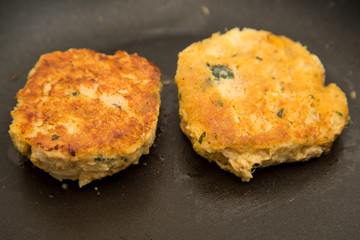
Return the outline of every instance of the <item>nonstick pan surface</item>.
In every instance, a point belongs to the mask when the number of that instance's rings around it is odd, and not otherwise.
[[[358,239],[360,234],[360,180],[359,167],[360,119],[359,98],[350,97],[352,91],[360,95],[359,4],[355,1],[311,1],[307,0],[291,1],[282,0],[270,1],[214,1],[210,0],[196,1],[190,0],[178,1],[76,1],[65,0],[61,1],[0,1],[0,112],[1,153],[0,182],[0,239],[241,239]],[[252,180],[246,183],[197,155],[193,150],[189,141],[182,133],[179,127],[177,88],[174,82],[178,52],[193,42],[208,37],[214,32],[222,32],[233,27],[263,29],[278,35],[284,35],[300,42],[320,58],[326,70],[326,84],[333,82],[342,88],[347,95],[352,122],[336,141],[330,153],[304,163],[287,164],[256,171]],[[141,158],[140,163],[110,177],[96,181],[79,189],[76,182],[66,181],[64,185],[41,170],[34,167],[27,158],[20,156],[13,147],[7,130],[11,122],[10,112],[16,103],[15,96],[18,90],[24,86],[29,71],[42,54],[57,50],[66,50],[70,48],[88,48],[111,55],[117,50],[125,50],[131,53],[135,52],[153,62],[161,69],[164,86],[156,141],[149,154]]]

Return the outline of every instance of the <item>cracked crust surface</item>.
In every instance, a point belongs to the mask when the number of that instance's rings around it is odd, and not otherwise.
[[[39,60],[29,74],[25,87],[18,92],[17,96],[18,103],[11,113],[13,120],[9,132],[15,146],[23,155],[27,155],[35,165],[46,171],[59,180],[66,179],[79,180],[79,185],[83,186],[93,180],[118,172],[133,163],[137,163],[141,155],[147,153],[155,138],[160,102],[160,71],[156,66],[136,54],[130,55],[123,51],[118,51],[112,56],[94,52],[88,49],[70,49],[64,52],[58,51],[42,55]]]
[[[250,29],[240,30],[236,28],[224,34],[214,33],[211,38],[192,44],[179,54],[178,65],[175,80],[178,86],[181,123],[181,128],[192,142],[195,151],[210,161],[214,161],[222,168],[235,174],[244,181],[249,181],[255,168],[278,164],[285,162],[304,161],[330,150],[332,143],[341,132],[349,119],[346,95],[334,84],[324,85],[325,71],[319,59],[299,43],[295,42],[284,36],[277,36],[269,32]]]

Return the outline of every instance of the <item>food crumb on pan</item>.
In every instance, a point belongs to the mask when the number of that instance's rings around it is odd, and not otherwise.
[[[68,188],[68,184],[64,183],[60,186],[65,190],[69,189]]]
[[[50,194],[47,196],[50,198],[54,198],[54,195]]]
[[[209,16],[210,15],[210,11],[209,8],[204,5],[202,5],[201,8],[202,13],[206,16]]]
[[[13,81],[19,80],[18,79],[20,75],[19,74],[19,73],[15,73],[11,75],[10,79]]]
[[[357,96],[355,91],[351,91],[350,96],[351,99],[356,99]]]
[[[98,191],[98,187],[94,187],[94,190],[97,191]]]
[[[164,85],[162,86],[164,86],[168,85],[172,82],[169,80],[164,80],[160,82]]]

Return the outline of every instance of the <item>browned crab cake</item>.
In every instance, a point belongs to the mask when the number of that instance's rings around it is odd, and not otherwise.
[[[278,164],[286,162],[304,161],[330,150],[333,142],[343,129],[349,119],[346,95],[334,84],[324,85],[324,69],[318,57],[308,52],[305,47],[283,36],[276,36],[269,32],[235,28],[222,35],[216,33],[210,38],[192,44],[179,54],[177,73],[175,79],[178,86],[181,122],[181,128],[190,139],[195,150],[210,161],[214,161],[223,169],[230,171],[245,181],[249,181],[255,168]]]
[[[17,94],[18,103],[11,113],[13,119],[9,132],[15,146],[22,154],[27,156],[38,167],[48,172],[55,178],[60,180],[64,179],[79,180],[79,187],[92,181],[117,172],[126,168],[131,164],[136,164],[142,154],[147,154],[154,140],[158,118],[160,102],[160,71],[156,66],[136,54],[130,55],[123,51],[117,51],[114,56],[102,54],[86,49],[71,49],[65,52],[58,51],[42,55],[34,68],[30,71],[26,85]]]

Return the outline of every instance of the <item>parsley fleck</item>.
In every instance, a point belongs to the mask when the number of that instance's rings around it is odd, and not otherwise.
[[[341,117],[344,115],[340,112],[336,111],[336,113]]]
[[[218,100],[215,102],[211,101],[214,105],[219,107],[223,107],[223,103],[219,100]]]
[[[283,113],[284,109],[283,107],[277,114],[278,117],[281,118],[282,118]]]
[[[106,159],[101,156],[99,156],[94,159],[96,162],[104,161]]]
[[[61,137],[55,134],[53,135],[52,136],[51,140],[53,141],[58,139]]]
[[[128,163],[128,159],[124,157],[120,158],[126,163]]]
[[[206,132],[203,132],[199,138],[198,142],[201,144],[203,140],[204,137],[206,136]]]
[[[216,103],[217,106],[222,107],[223,107],[223,103],[222,102],[218,100]]]
[[[211,71],[213,76],[215,77],[214,80],[219,81],[221,79],[234,79],[234,74],[232,70],[226,66],[220,65],[211,65],[213,66],[208,65]]]
[[[260,58],[262,57],[256,56],[256,60],[257,59],[261,61],[264,59]]]
[[[310,95],[311,99],[315,99],[315,98],[311,93]]]
[[[120,109],[122,109],[121,106],[115,103],[113,103],[114,106]]]
[[[76,92],[72,92],[72,94],[73,96],[77,96],[78,94],[78,92],[74,91]]]

